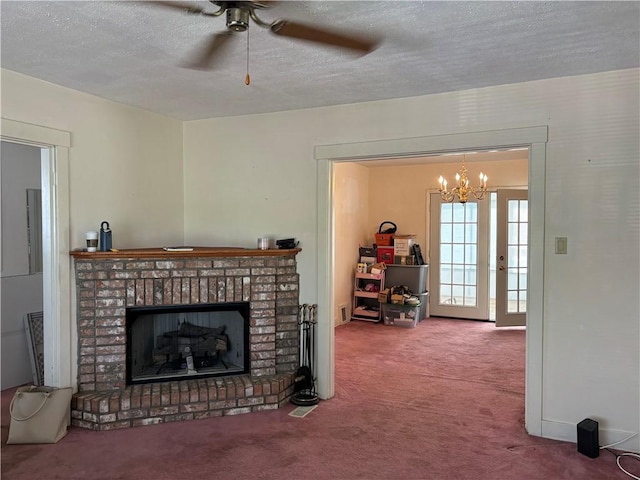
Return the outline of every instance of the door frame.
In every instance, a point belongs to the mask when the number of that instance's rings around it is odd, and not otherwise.
[[[326,399],[333,397],[335,392],[335,333],[333,323],[334,301],[334,198],[333,165],[337,162],[360,162],[373,159],[428,155],[463,150],[529,147],[528,182],[530,215],[529,236],[529,273],[526,345],[525,386],[525,428],[529,434],[542,436],[542,389],[543,333],[544,313],[543,304],[544,282],[544,238],[546,145],[548,138],[548,125],[520,128],[385,140],[315,146],[314,156],[317,162],[317,260],[318,344],[317,368],[318,392],[321,398]]]
[[[76,358],[76,335],[71,308],[71,288],[69,242],[69,152],[71,136],[69,132],[2,118],[0,139],[4,141],[35,146],[42,148],[41,173],[42,203],[43,265],[44,361],[44,380],[46,385],[57,387],[74,386],[72,381],[77,367],[72,360]]]

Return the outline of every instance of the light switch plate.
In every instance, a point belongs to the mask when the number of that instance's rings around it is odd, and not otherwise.
[[[555,237],[555,253],[558,254],[567,254],[567,237]]]

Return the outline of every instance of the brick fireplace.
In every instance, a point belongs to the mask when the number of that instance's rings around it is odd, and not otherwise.
[[[297,321],[299,298],[299,282],[295,258],[299,250],[260,250],[198,247],[191,251],[169,252],[162,249],[143,249],[90,253],[83,251],[70,252],[74,259],[77,301],[78,353],[78,391],[71,400],[72,425],[95,430],[105,430],[250,412],[277,408],[293,394],[293,378],[299,364],[299,335]],[[131,385],[126,384],[126,308],[154,306],[213,304],[249,301],[250,310],[249,333],[250,374],[190,379]]]

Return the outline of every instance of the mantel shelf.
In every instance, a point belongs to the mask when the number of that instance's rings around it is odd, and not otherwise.
[[[184,251],[169,251],[157,247],[155,248],[129,249],[122,249],[115,251],[102,252],[104,251],[88,252],[85,250],[74,250],[70,252],[70,256],[79,259],[105,259],[128,258],[181,258],[185,257],[190,258],[224,257],[283,256],[297,255],[301,250],[300,248],[290,249],[270,249],[266,250],[241,248],[235,247],[192,247],[194,250]]]

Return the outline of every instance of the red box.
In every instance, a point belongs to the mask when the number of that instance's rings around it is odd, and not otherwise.
[[[394,247],[390,247],[378,246],[377,251],[377,259],[378,263],[393,264],[394,262]]]
[[[376,233],[375,236],[375,242],[377,246],[390,246],[394,244],[394,234],[388,234]]]

